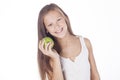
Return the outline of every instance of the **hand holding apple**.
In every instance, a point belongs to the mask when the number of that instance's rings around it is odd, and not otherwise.
[[[55,49],[53,49],[54,44],[54,40],[53,42],[52,38],[48,37],[44,37],[41,41],[40,39],[39,46],[39,48],[42,52],[43,54],[48,56],[51,57],[52,61],[53,60],[59,59],[59,55]]]
[[[52,47],[50,48],[53,48],[54,44],[54,40],[53,42],[52,38],[48,37],[45,37],[43,38],[44,42],[44,46],[45,48],[47,44],[51,42],[52,43]]]

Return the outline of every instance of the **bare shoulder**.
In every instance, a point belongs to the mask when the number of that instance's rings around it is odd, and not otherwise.
[[[84,38],[85,43],[88,49],[92,47],[91,44],[90,40],[88,38]]]
[[[97,68],[96,63],[94,57],[91,43],[89,39],[88,38],[84,38],[84,40],[89,52],[89,58],[91,69],[91,79],[94,80],[100,80],[100,78]]]

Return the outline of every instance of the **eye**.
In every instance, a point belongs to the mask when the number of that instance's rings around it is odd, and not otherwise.
[[[53,24],[49,24],[48,27],[51,27],[52,25]]]
[[[58,18],[57,22],[58,21],[59,21],[63,18]]]

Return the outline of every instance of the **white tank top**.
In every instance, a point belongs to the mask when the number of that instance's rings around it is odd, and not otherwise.
[[[82,48],[81,51],[77,57],[75,58],[74,62],[68,58],[62,57],[61,55],[61,60],[62,68],[65,79],[66,80],[90,80],[90,66],[88,58],[88,51],[84,41],[84,38],[80,36],[79,38],[81,43]]]

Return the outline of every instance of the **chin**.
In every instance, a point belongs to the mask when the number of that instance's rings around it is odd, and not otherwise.
[[[54,35],[55,38],[61,39],[65,37],[64,35]]]
[[[57,38],[61,39],[65,38],[65,36],[57,36]]]
[[[56,38],[61,39],[65,38],[67,34],[65,33],[63,34],[59,34],[55,35]]]

